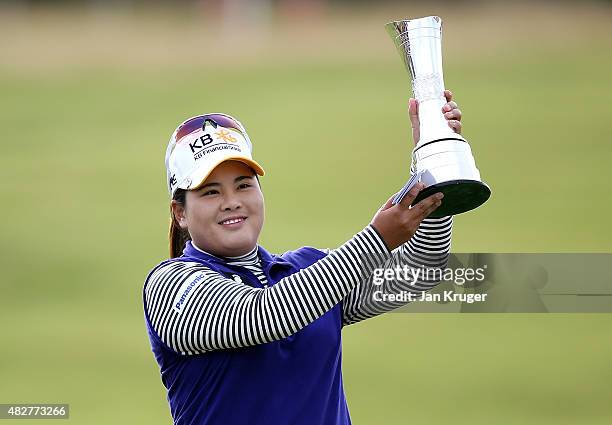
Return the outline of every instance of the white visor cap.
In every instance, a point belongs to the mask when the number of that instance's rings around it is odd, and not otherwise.
[[[229,115],[218,113],[211,113],[190,118],[177,127],[170,140],[167,148],[165,160],[167,175],[167,184],[171,198],[177,189],[191,190],[199,187],[216,167],[224,161],[233,160],[242,162],[249,166],[260,176],[264,176],[264,170],[252,157],[252,145],[244,128],[240,122]]]

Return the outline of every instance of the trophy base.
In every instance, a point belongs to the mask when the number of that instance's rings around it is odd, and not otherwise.
[[[413,206],[421,200],[430,196],[435,193],[442,192],[444,195],[441,206],[427,217],[436,218],[455,215],[472,210],[486,202],[490,196],[491,192],[490,188],[483,182],[474,180],[451,180],[429,186],[422,190],[413,202]]]

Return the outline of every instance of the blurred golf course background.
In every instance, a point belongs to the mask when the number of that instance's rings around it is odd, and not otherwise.
[[[383,27],[390,20],[438,15],[444,19],[443,46],[445,80],[464,114],[464,134],[470,142],[481,174],[494,193],[483,207],[455,218],[453,252],[612,252],[611,142],[612,8],[608,2],[422,2],[279,2],[173,3],[116,2],[60,3],[11,1],[0,6],[0,118],[1,122],[0,193],[2,201],[0,307],[0,403],[70,403],[70,422],[82,424],[171,424],[164,388],[146,336],[141,303],[141,287],[148,270],[167,256],[168,200],[163,159],[168,138],[179,121],[202,112],[224,111],[240,118],[254,143],[254,156],[268,171],[262,181],[268,215],[260,243],[275,253],[302,246],[335,247],[368,224],[374,213],[408,178],[411,145],[407,106],[411,81]],[[344,329],[344,379],[354,424],[612,424],[612,314],[390,314]]]

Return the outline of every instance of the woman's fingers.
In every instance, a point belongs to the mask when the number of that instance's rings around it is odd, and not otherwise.
[[[453,95],[450,90],[445,90],[444,95],[447,101],[442,108],[443,115],[447,121],[450,128],[452,128],[455,133],[461,134],[462,128],[461,120],[462,118],[462,111],[458,108],[457,103],[452,100]]]
[[[462,124],[460,121],[456,120],[449,120],[448,123],[449,127],[451,127],[455,133],[460,134],[461,134],[462,128]]]
[[[412,203],[419,193],[425,186],[422,182],[418,182],[409,191],[398,205],[403,208],[406,209],[410,209]]]
[[[376,214],[373,218],[370,224],[374,227],[386,244],[389,250],[393,250],[410,239],[416,232],[422,220],[432,213],[433,211],[441,205],[442,193],[437,193],[428,197],[411,207],[411,204],[425,186],[423,183],[419,182],[413,187],[399,204],[391,206],[391,198],[387,202]]]
[[[438,192],[424,199],[417,204],[412,208],[416,213],[416,218],[419,222],[428,216],[440,206],[442,202],[442,198],[445,196],[440,192]]]
[[[445,104],[444,105],[442,109],[443,112],[451,111],[453,109],[457,108],[457,103],[453,101],[450,101]]]
[[[413,98],[409,98],[409,117],[411,122],[413,141],[415,145],[419,142],[420,136],[420,123],[418,113],[418,101]]]
[[[457,103],[453,101],[453,93],[449,90],[444,90],[444,96],[447,101],[442,108],[442,112],[445,118],[448,122],[449,127],[456,133],[461,135],[462,127],[461,121],[462,117],[462,112],[458,107]],[[420,123],[418,113],[418,101],[413,98],[409,98],[409,115],[412,128],[413,140],[416,146],[420,139]]]
[[[446,97],[447,102],[450,102],[452,100],[453,94],[450,90],[445,90],[444,93],[445,99]]]
[[[418,102],[415,98],[410,98],[409,101],[409,117],[413,128],[419,126],[418,107]]]
[[[404,198],[399,205],[404,209],[409,209],[411,213],[416,215],[412,217],[419,223],[425,218],[441,205],[441,201],[444,196],[441,192],[436,193],[422,200],[412,207],[411,205],[417,196],[425,187],[424,183],[418,182],[408,193]]]
[[[444,112],[444,115],[447,120],[455,119],[460,121],[461,119],[462,114],[461,110],[455,107],[455,108],[448,111],[449,112]]]

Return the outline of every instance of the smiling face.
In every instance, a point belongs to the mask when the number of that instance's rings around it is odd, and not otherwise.
[[[199,188],[187,191],[184,205],[172,200],[172,210],[180,226],[188,230],[194,244],[199,248],[217,256],[236,256],[243,255],[249,252],[255,247],[264,222],[264,202],[262,193],[254,173],[251,168],[241,162],[235,161],[225,161],[215,168]]]

